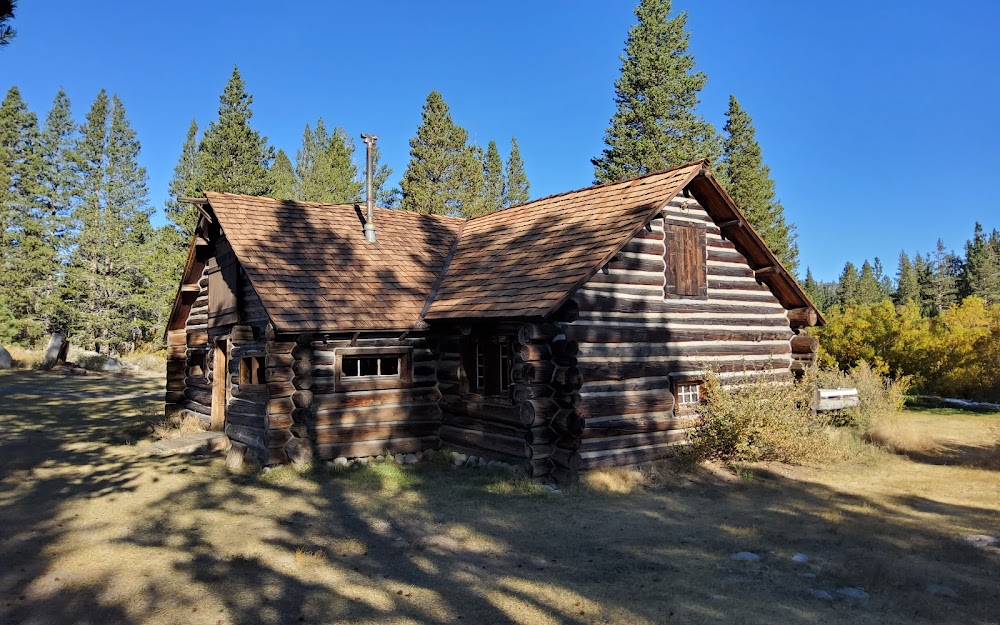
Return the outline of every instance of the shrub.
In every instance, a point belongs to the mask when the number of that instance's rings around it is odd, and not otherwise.
[[[811,405],[815,384],[809,376],[798,382],[776,381],[765,376],[747,376],[730,387],[724,387],[718,377],[710,374],[704,383],[705,399],[701,411],[703,423],[692,435],[691,452],[698,458],[751,462],[772,460],[786,462],[794,462],[818,458],[824,455],[829,439],[823,434],[823,423],[812,414]]]
[[[894,415],[902,409],[905,401],[904,395],[910,388],[911,379],[905,375],[894,380],[876,371],[866,361],[861,360],[847,372],[839,370],[820,370],[817,375],[817,383],[820,388],[857,388],[860,402],[860,407],[839,411],[829,417],[830,424],[838,426],[856,428],[867,435],[877,426],[878,422]]]

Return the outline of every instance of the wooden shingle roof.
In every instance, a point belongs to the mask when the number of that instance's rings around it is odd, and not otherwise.
[[[354,205],[328,205],[210,192],[205,194],[238,258],[277,330],[284,332],[327,330],[406,330],[417,325],[429,292],[441,273],[443,265],[463,222],[459,219],[376,208],[377,243],[371,243],[364,239],[362,209]]]
[[[536,317],[550,315],[605,264],[679,192],[690,191],[746,258],[786,308],[816,307],[748,223],[702,161],[631,179],[551,196],[470,220],[376,208],[377,244],[364,239],[362,206],[329,205],[207,192],[206,198],[278,332],[380,330],[406,330],[424,326],[424,320]]]
[[[473,219],[466,223],[456,251],[438,291],[425,316],[428,320],[467,317],[504,317],[543,316],[552,311],[579,285],[588,279],[644,225],[650,216],[662,208],[702,170],[704,162],[692,164],[626,181],[601,185],[545,198]]]

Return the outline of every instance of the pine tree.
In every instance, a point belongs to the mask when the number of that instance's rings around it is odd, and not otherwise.
[[[219,117],[208,126],[199,148],[201,167],[204,173],[200,190],[266,196],[271,194],[271,179],[269,168],[274,156],[274,150],[263,136],[250,126],[252,97],[247,91],[238,69],[234,67],[232,75],[220,97]]]
[[[730,96],[720,171],[720,177],[729,194],[754,228],[787,269],[793,273],[798,266],[798,252],[794,225],[786,223],[783,206],[775,197],[775,185],[770,176],[770,169],[763,161],[761,148],[757,140],[752,120],[734,96]]]
[[[8,44],[16,37],[16,32],[10,24],[14,17],[14,12],[17,4],[16,0],[0,0],[0,49]]]
[[[169,299],[170,291],[156,293],[146,276],[148,260],[143,254],[152,235],[150,226],[146,169],[139,164],[140,144],[127,118],[124,106],[116,95],[110,102],[102,89],[89,111],[74,152],[75,165],[80,179],[80,194],[73,214],[80,226],[65,291],[77,309],[75,341],[104,352],[128,351],[149,338],[156,307],[148,303],[158,298]]]
[[[34,321],[40,286],[46,283],[51,267],[52,254],[46,243],[45,226],[36,207],[38,198],[42,190],[40,184],[42,165],[39,128],[35,114],[29,111],[17,87],[11,87],[0,106],[0,299],[18,320],[21,334],[25,333]]]
[[[810,269],[807,267],[806,277],[803,283],[803,288],[808,296],[820,311],[825,311],[836,302],[836,293],[834,285],[830,283],[817,281],[813,276]]]
[[[860,276],[855,266],[851,262],[847,262],[840,277],[836,291],[836,295],[837,303],[842,306],[853,306],[859,304],[859,286]]]
[[[296,171],[299,177],[298,200],[338,204],[360,202],[365,183],[358,179],[358,170],[353,159],[355,149],[353,141],[342,128],[336,128],[331,134],[327,130],[324,122],[321,117],[317,122],[315,132],[306,126],[303,137],[303,144],[298,153]]]
[[[177,163],[174,170],[174,176],[169,185],[169,197],[164,208],[167,218],[182,234],[181,238],[186,246],[194,232],[200,217],[200,212],[196,206],[180,202],[178,198],[197,196],[204,183],[203,160],[198,150],[198,126],[196,120],[192,119]]]
[[[506,183],[504,173],[504,164],[495,142],[491,140],[488,144],[484,164],[484,202],[487,212],[492,212],[503,209],[506,196]]]
[[[966,254],[962,279],[962,297],[973,295],[982,298],[988,303],[1000,302],[1000,260],[994,247],[986,236],[981,224],[976,222],[973,238],[966,243]]]
[[[510,154],[507,161],[506,178],[506,193],[503,204],[505,208],[525,203],[530,200],[530,184],[524,168],[524,164],[516,138],[512,136]]]
[[[373,167],[374,171],[373,180],[373,188],[375,199],[377,205],[386,208],[397,208],[401,193],[399,189],[390,187],[388,182],[393,172],[392,168],[387,164],[381,162],[381,154],[377,142],[373,148]]]
[[[919,296],[917,300],[923,316],[929,316],[936,314],[935,295],[935,277],[934,264],[929,255],[922,255],[918,252],[914,259],[914,272],[917,277],[918,290]]]
[[[874,277],[879,286],[879,302],[886,300],[891,298],[894,291],[892,280],[886,273],[880,258],[875,257],[873,264],[873,271]]]
[[[857,303],[863,305],[875,304],[881,302],[884,298],[881,285],[871,263],[865,260],[860,271],[856,288],[856,293]]]
[[[453,122],[448,107],[440,93],[435,90],[429,93],[422,111],[422,121],[415,136],[410,141],[410,161],[401,183],[402,195],[401,208],[425,214],[456,214],[475,213],[479,196],[475,183],[477,175],[481,178],[482,166],[471,148],[466,145],[468,132]]]
[[[605,136],[606,147],[601,156],[592,160],[597,182],[617,181],[707,157],[712,158],[718,154],[718,139],[710,123],[696,113],[699,93],[708,79],[703,72],[694,72],[695,60],[688,51],[689,35],[686,29],[686,12],[670,18],[671,0],[642,0],[635,11],[639,23],[630,27],[622,60],[621,77],[615,82],[615,101],[617,107]]]
[[[932,315],[940,314],[945,308],[957,302],[959,294],[959,278],[962,273],[961,261],[946,249],[942,240],[938,239],[933,259],[931,263],[931,278],[929,286],[930,311]]]
[[[279,149],[277,153],[273,164],[270,171],[272,178],[272,196],[281,199],[295,199],[298,182],[292,163],[284,150]]]
[[[897,287],[893,295],[893,302],[898,305],[904,305],[909,301],[920,302],[920,287],[918,273],[905,251],[900,253],[897,277]],[[920,259],[919,253],[916,258]]]

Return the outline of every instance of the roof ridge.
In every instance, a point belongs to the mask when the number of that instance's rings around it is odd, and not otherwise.
[[[304,206],[319,208],[336,208],[355,209],[363,206],[364,202],[342,203],[330,203],[306,201],[287,198],[278,198],[267,196],[250,195],[227,192],[205,191],[206,194],[210,193],[217,195],[255,200],[265,200],[278,203],[289,203]],[[375,208],[384,211],[436,219],[466,222],[468,219],[446,215],[425,213],[385,207],[376,205]]]
[[[534,199],[527,202],[509,207],[500,211],[496,211],[473,217],[466,221],[473,221],[501,213],[507,210],[524,207],[539,202],[555,198],[616,185],[623,185],[627,183],[631,183],[641,179],[664,174],[696,165],[701,164],[703,168],[707,168],[709,159],[707,157],[695,161],[672,167],[649,172],[618,181],[609,182],[594,184],[589,186],[553,194]]]

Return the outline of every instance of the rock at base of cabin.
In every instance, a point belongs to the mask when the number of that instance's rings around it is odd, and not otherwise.
[[[380,463],[384,462],[386,458],[382,455],[377,455],[374,460],[376,463]]]
[[[791,559],[794,563],[803,564],[810,562],[808,556],[802,553],[796,553]]]
[[[956,599],[959,597],[958,593],[950,587],[942,584],[930,583],[927,587],[927,593],[932,596]]]
[[[468,459],[466,455],[456,452],[451,452],[452,459],[452,463],[456,466],[462,466],[466,463],[467,459]]]
[[[423,459],[425,455],[423,451],[418,451],[413,454],[417,462]]]
[[[231,473],[242,474],[256,472],[259,468],[256,458],[247,445],[234,441],[230,441],[230,447],[226,454],[226,467]]]
[[[0,370],[12,369],[13,365],[13,361],[12,357],[7,349],[0,345]]]
[[[485,458],[481,457],[478,460],[477,466],[480,468],[487,468],[489,465],[489,463]]]
[[[818,599],[824,601],[832,601],[833,597],[830,593],[826,591],[821,589],[817,589],[813,588],[808,591],[813,598]]]
[[[477,457],[473,455],[469,455],[466,461],[466,466],[470,467],[474,467],[477,466],[478,461],[478,457]]]
[[[101,367],[102,372],[115,373],[119,373],[123,371],[124,367],[117,359],[113,358],[108,358]]]
[[[418,460],[415,454],[410,453],[403,456],[403,464],[408,465],[417,463]]]
[[[347,468],[349,465],[349,460],[345,457],[338,457],[333,460],[333,466],[336,468]]]
[[[403,464],[404,456],[404,455],[400,453],[397,453],[392,456],[393,457],[393,461],[397,464]]]
[[[760,560],[760,556],[751,552],[742,551],[734,554],[731,557],[732,560],[738,561],[742,561],[755,562]]]
[[[854,587],[843,587],[836,590],[837,594],[845,598],[857,600],[865,600],[869,599],[870,595],[862,589]]]
[[[56,364],[59,359],[60,354],[64,354],[63,344],[67,342],[65,335],[58,333],[53,333],[50,338],[44,351],[42,361],[42,365],[47,367]]]
[[[313,452],[311,446],[307,440],[299,438],[294,438],[284,445],[284,450],[288,457],[290,462],[295,465],[303,466],[311,464],[313,460]]]

